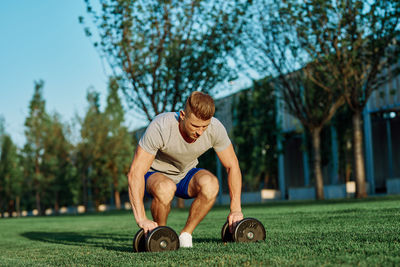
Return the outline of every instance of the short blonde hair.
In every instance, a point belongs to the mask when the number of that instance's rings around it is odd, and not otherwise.
[[[209,95],[199,91],[195,91],[191,93],[191,94],[187,99],[184,111],[187,116],[190,116],[190,114],[193,114],[198,118],[202,120],[208,120],[214,115],[215,111],[215,106],[213,98]]]

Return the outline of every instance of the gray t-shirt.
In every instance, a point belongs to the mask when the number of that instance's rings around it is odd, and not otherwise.
[[[231,143],[225,128],[219,120],[213,117],[210,124],[200,137],[193,143],[187,143],[183,138],[179,130],[179,112],[169,112],[163,113],[155,117],[146,130],[139,142],[140,147],[149,153],[155,155],[155,159],[152,164],[150,170],[160,172],[170,178],[176,183],[185,177],[188,171],[195,167],[198,163],[198,157],[212,147],[217,152],[224,151]]]

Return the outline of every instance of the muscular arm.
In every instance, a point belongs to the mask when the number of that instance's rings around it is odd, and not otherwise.
[[[228,174],[228,183],[231,201],[230,206],[230,213],[228,217],[228,221],[231,228],[235,225],[235,223],[244,218],[241,209],[241,196],[242,178],[240,169],[238,161],[232,145],[231,143],[226,149],[222,151],[217,153],[218,156],[223,166],[225,167]]]
[[[149,169],[155,157],[155,156],[147,152],[139,146],[138,146],[128,174],[129,191],[129,195],[130,201],[134,215],[136,221],[139,227],[144,229],[146,232],[154,228],[158,225],[146,217],[144,205],[143,201],[145,186],[144,176]]]

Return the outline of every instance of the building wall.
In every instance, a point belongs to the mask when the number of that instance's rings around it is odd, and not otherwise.
[[[392,133],[391,134],[392,138],[392,142],[393,150],[392,148],[393,158],[393,165],[394,177],[399,178],[400,178],[400,112],[398,112],[396,118],[392,120],[391,125],[391,129]]]
[[[376,112],[371,115],[372,119],[372,134],[373,146],[374,168],[374,176],[376,191],[381,192],[386,190],[386,180],[389,178],[400,177],[400,111],[390,111],[396,113],[396,117],[390,119],[384,118],[384,114],[390,114],[390,112]],[[388,145],[388,131],[390,128],[391,142],[391,149],[389,150]],[[392,161],[392,174],[390,174],[390,169],[389,162]],[[388,129],[387,125],[388,121],[390,125]],[[391,150],[391,161],[389,152]]]
[[[302,138],[298,135],[294,135],[296,136],[286,137],[284,144],[284,160],[285,178],[285,182],[288,187],[304,187],[304,172],[301,147],[302,147]]]
[[[377,192],[383,192],[387,191],[386,184],[387,179],[396,177],[400,177],[400,75],[398,75],[390,80],[371,95],[366,108],[371,117],[372,153],[374,161],[373,165],[374,169],[374,175],[375,187]],[[391,140],[388,140],[388,132],[390,129],[390,134]],[[385,75],[391,75],[392,73],[386,71]],[[392,169],[390,174],[390,161],[392,164]],[[391,146],[389,149],[388,145],[391,141]]]
[[[386,130],[386,123],[384,120],[380,119],[376,116],[372,116],[371,120],[372,122],[372,131],[373,145],[374,167],[374,173],[375,187],[379,190],[385,188],[385,180],[388,175],[387,162],[388,162]]]
[[[373,92],[369,99],[367,108],[370,112],[374,112],[378,111],[392,109],[390,108],[400,107],[400,74],[383,85],[377,90]]]

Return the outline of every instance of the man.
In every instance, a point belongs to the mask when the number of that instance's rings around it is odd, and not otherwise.
[[[208,170],[196,168],[198,162],[197,158],[213,146],[222,164],[226,168],[228,175],[228,182],[231,200],[228,220],[231,231],[237,222],[244,218],[241,209],[241,192],[242,178],[237,158],[224,126],[213,116],[215,111],[214,101],[209,95],[195,91],[187,99],[184,111],[163,113],[155,117],[140,140],[128,175],[129,183],[129,196],[135,219],[139,227],[144,229],[145,233],[157,227],[166,225],[171,203],[174,196],[185,198],[194,198],[187,221],[179,237],[181,247],[192,247],[192,234],[195,228],[211,209],[216,199],[219,189],[218,179]],[[153,221],[146,217],[143,201],[144,194],[152,197],[151,210]]]

